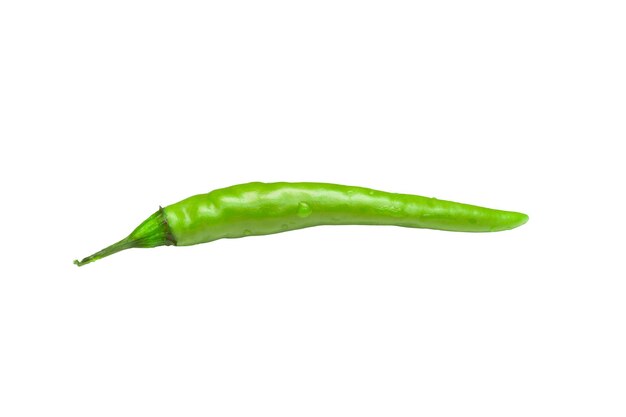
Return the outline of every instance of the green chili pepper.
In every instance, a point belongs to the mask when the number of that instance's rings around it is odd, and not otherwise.
[[[150,248],[165,245],[188,246],[220,239],[271,234],[321,225],[384,225],[466,232],[491,232],[512,229],[527,222],[529,216],[516,212],[504,211],[413,195],[389,193],[366,188],[322,183],[266,183],[254,182],[215,190],[207,194],[196,195],[159,210],[142,223],[126,238],[74,264],[81,266],[128,248]]]

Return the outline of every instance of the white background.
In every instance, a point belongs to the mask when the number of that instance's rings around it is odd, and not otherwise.
[[[0,416],[623,416],[626,412],[626,313],[624,151],[618,147],[626,137],[626,14],[620,1],[433,2],[363,1],[164,2],[4,1],[0,7],[0,139],[2,261],[0,265]],[[513,231],[491,234],[467,234],[387,227],[329,227],[187,247],[127,251],[79,269],[71,263],[123,237],[158,207],[217,188],[250,181],[324,181],[423,195],[529,213],[530,223]]]

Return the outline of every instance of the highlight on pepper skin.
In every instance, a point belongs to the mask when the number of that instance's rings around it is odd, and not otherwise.
[[[517,212],[500,210],[409,194],[392,193],[361,187],[312,182],[290,183],[286,182],[272,183],[251,182],[232,186],[193,196],[171,205],[161,208],[138,226],[129,236],[81,260],[74,260],[75,265],[81,266],[129,248],[150,248],[166,245],[186,246],[209,242],[224,238],[235,238],[266,235],[324,225],[383,225],[462,232],[495,232],[513,229],[527,223],[528,215]]]

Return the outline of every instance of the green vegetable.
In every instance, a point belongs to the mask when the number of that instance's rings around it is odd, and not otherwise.
[[[219,239],[271,234],[321,225],[385,225],[467,232],[493,232],[515,228],[527,222],[528,216],[521,213],[498,210],[413,195],[390,193],[359,187],[320,183],[266,183],[254,182],[215,190],[207,194],[196,195],[159,210],[142,223],[126,238],[74,264],[81,266],[128,248],[150,248],[163,245],[185,246],[208,242]]]

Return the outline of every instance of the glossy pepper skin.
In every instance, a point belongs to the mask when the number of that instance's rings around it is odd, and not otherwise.
[[[512,229],[527,222],[528,216],[522,213],[498,210],[414,195],[390,193],[361,187],[322,183],[266,183],[254,182],[233,186],[194,196],[160,209],[140,225],[125,239],[76,263],[80,266],[116,252],[133,247],[154,247],[164,245],[188,246],[220,239],[271,234],[321,225],[384,225],[466,232],[492,232]]]

